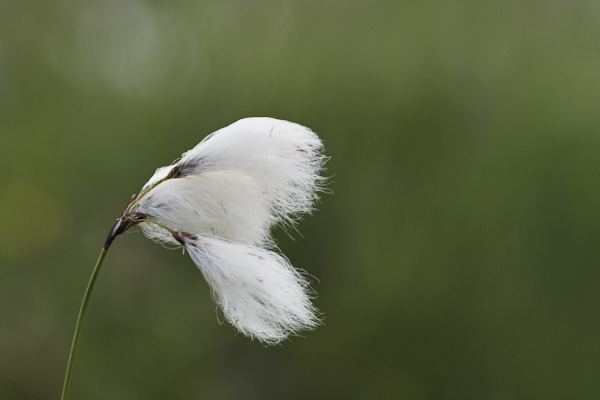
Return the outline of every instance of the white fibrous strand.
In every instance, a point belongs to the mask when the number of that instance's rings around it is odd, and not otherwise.
[[[150,189],[153,185],[157,184],[160,181],[166,178],[173,169],[173,168],[172,164],[171,166],[167,166],[158,168],[153,175],[149,180],[142,188],[141,192],[139,193],[144,193],[145,191]]]
[[[297,270],[293,268],[287,259],[277,253],[253,246],[233,243],[218,239],[189,236],[184,239],[186,248],[191,258],[201,271],[211,288],[214,300],[218,304],[227,320],[238,330],[247,336],[268,344],[275,344],[300,330],[313,329],[318,323],[316,311],[310,300],[308,282]]]

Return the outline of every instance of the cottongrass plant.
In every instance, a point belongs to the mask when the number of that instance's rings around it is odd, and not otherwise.
[[[82,321],[94,283],[106,254],[114,239],[132,227],[140,227],[145,236],[159,243],[184,248],[210,285],[213,298],[222,310],[225,317],[238,331],[271,346],[300,331],[315,328],[319,322],[317,311],[311,302],[311,292],[307,279],[281,254],[276,251],[271,232],[276,225],[292,230],[301,216],[312,211],[326,180],[320,174],[326,161],[321,140],[310,129],[291,122],[269,118],[245,118],[209,135],[172,165],[160,168],[129,202],[108,234],[84,295],[76,325],[61,399],[67,399]]]

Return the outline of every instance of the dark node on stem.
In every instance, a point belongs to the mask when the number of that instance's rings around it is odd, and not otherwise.
[[[107,251],[115,238],[119,235],[123,233],[133,225],[134,225],[137,219],[143,218],[143,216],[137,215],[129,216],[124,218],[122,217],[118,218],[116,222],[111,229],[104,243],[103,248]]]
[[[173,232],[172,234],[175,240],[177,240],[181,245],[185,246],[186,244],[186,239],[192,240],[196,240],[198,238],[194,235],[186,232]]]
[[[173,178],[177,178],[181,176],[182,175],[182,171],[183,165],[182,164],[178,164],[174,166],[170,173],[170,174],[172,177]]]
[[[104,243],[103,248],[107,251],[114,239],[114,238],[125,231],[125,225],[120,217],[113,226],[109,232]]]
[[[177,240],[181,245],[185,246],[185,242],[182,236],[177,232],[173,232],[172,234],[175,240]]]

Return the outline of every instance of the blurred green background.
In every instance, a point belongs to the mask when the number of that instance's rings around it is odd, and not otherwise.
[[[145,240],[139,232],[125,235],[114,243],[101,272],[86,315],[71,391],[71,399],[532,399],[599,398],[600,394],[600,212],[600,4],[593,1],[317,1],[1,0],[0,9],[0,399],[58,399],[80,299],[103,241],[123,206],[159,166],[167,165],[211,132],[245,116],[272,116],[308,125],[325,140],[333,195],[324,195],[318,212],[301,223],[293,241],[278,229],[278,244],[295,265],[318,277],[316,303],[327,319],[317,330],[270,348],[237,335],[227,323],[219,324],[206,282],[188,257]]]

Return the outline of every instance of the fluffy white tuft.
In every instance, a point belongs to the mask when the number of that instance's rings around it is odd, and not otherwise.
[[[242,172],[256,178],[260,183],[273,204],[274,213],[280,218],[287,221],[294,215],[311,211],[313,203],[317,198],[316,193],[324,180],[319,174],[325,161],[322,151],[322,143],[318,136],[308,128],[292,122],[263,117],[255,117],[242,119],[209,135],[195,147],[183,155],[181,161],[184,173],[230,170]]]
[[[326,160],[322,153],[322,142],[314,132],[298,124],[271,118],[258,117],[243,119],[211,134],[191,150],[183,154],[182,159],[175,165],[180,167],[180,175],[175,179],[169,179],[159,184],[140,200],[131,211],[144,214],[179,231],[219,237],[251,245],[271,246],[270,229],[275,225],[293,226],[302,214],[312,211],[325,179],[319,174]],[[148,188],[166,176],[174,166],[159,168],[144,188]]]
[[[180,232],[188,232],[204,236],[215,236],[246,244],[270,246],[271,242],[270,227],[277,221],[271,212],[269,201],[263,194],[262,187],[256,179],[241,172],[225,170],[207,172],[167,180],[158,185],[139,201],[137,211],[149,215],[151,219],[156,220]]]
[[[182,245],[173,237],[173,234],[166,229],[157,225],[153,223],[148,222],[139,223],[139,226],[145,236],[150,239],[168,248],[177,248]]]
[[[314,328],[319,323],[314,306],[310,303],[308,283],[305,278],[291,266],[287,259],[276,253],[253,246],[231,243],[217,238],[185,237],[185,246],[194,262],[201,271],[211,288],[215,302],[220,306],[227,320],[243,334],[269,344],[278,343],[297,331]]]

